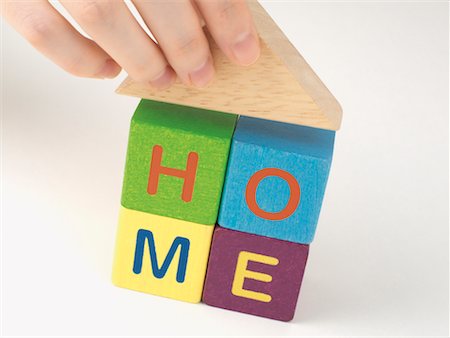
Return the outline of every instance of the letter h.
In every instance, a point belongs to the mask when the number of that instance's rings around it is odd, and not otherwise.
[[[163,148],[159,145],[154,145],[152,152],[152,157],[147,190],[148,194],[153,195],[157,193],[159,178],[161,174],[172,176],[185,179],[184,180],[183,188],[181,197],[183,201],[188,202],[192,200],[194,186],[198,162],[198,154],[195,152],[190,152],[188,155],[186,170],[183,170],[165,167],[161,165]]]

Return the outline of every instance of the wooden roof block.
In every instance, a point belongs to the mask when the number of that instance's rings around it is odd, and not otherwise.
[[[214,42],[212,38],[208,36],[216,69],[216,76],[212,83],[205,88],[200,89],[191,87],[178,82],[168,89],[164,90],[157,90],[144,84],[136,82],[128,77],[119,87],[116,92],[122,94],[154,100],[219,111],[332,130],[339,129],[342,116],[342,110],[340,105],[268,14],[255,0],[249,3],[261,41],[261,56],[256,63],[248,67],[244,67],[236,65],[227,59]]]

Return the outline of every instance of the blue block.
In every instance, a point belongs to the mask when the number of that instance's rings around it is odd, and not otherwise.
[[[233,137],[218,221],[220,226],[231,229],[308,245],[313,240],[323,199],[332,159],[335,133],[331,131],[271,121],[247,117],[240,117]]]

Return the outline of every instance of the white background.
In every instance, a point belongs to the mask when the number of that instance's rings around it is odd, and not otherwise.
[[[78,79],[67,75],[36,52],[3,22],[2,155],[2,335],[78,336],[91,335],[113,336],[174,335],[206,336],[231,335],[275,336],[448,335],[448,186],[448,3],[309,3],[273,1],[263,4],[342,104],[344,111],[343,127],[337,134],[334,161],[316,238],[313,243],[295,318],[288,324],[205,306],[189,304],[112,287],[110,277],[129,123],[138,100],[113,93],[122,78],[111,81]]]

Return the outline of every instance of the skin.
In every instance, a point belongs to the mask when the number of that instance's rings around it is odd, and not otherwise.
[[[122,68],[135,80],[152,86],[159,89],[165,89],[174,83],[177,77],[186,84],[198,87],[203,87],[209,84],[214,76],[214,68],[210,50],[203,28],[205,24],[215,41],[229,59],[238,64],[245,66],[255,62],[260,54],[259,40],[248,8],[244,0],[133,0],[133,4],[157,42],[151,39],[140,25],[122,0],[58,0],[91,39],[85,37],[79,32],[46,0],[21,1],[15,0],[4,0],[5,5],[3,14],[8,23],[32,44],[39,51],[65,70],[76,76],[94,78],[113,78],[119,74]]]

